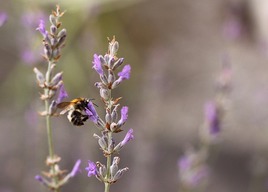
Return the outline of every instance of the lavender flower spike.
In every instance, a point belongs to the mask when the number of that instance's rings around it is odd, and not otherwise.
[[[91,63],[93,63],[93,67],[92,68],[96,70],[96,71],[99,75],[103,76],[103,72],[104,74],[102,67],[100,59],[97,54],[94,54],[94,61]]]
[[[94,106],[92,102],[90,101],[88,104],[86,111],[86,113],[89,117],[89,119],[95,123],[96,124],[97,124],[99,117]]]
[[[92,175],[97,176],[97,171],[98,173],[97,168],[97,167],[95,163],[89,160],[88,161],[88,167],[85,168],[86,171],[88,171],[88,177],[91,177]]]
[[[80,168],[81,160],[79,160],[81,159],[77,160],[72,170],[69,175],[72,177],[74,177],[77,173],[81,171]]]

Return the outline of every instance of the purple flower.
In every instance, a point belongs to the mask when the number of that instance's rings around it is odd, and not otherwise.
[[[97,172],[97,167],[95,163],[89,160],[88,161],[88,167],[85,168],[86,171],[88,171],[88,177],[91,177],[92,175],[97,176],[98,170]]]
[[[72,170],[69,175],[72,177],[74,177],[79,171],[80,173],[80,168],[81,160],[79,160],[81,159],[77,160]]]
[[[103,71],[102,67],[101,62],[97,54],[94,54],[94,61],[91,63],[93,63],[93,67],[92,68],[96,70],[96,71],[99,75],[103,76]]]
[[[56,101],[57,103],[61,103],[63,99],[64,99],[68,97],[68,93],[66,91],[63,84],[61,84],[59,88],[59,93]]]
[[[118,120],[118,125],[121,126],[127,121],[128,117],[128,108],[129,107],[126,106],[122,107],[121,112],[121,117],[119,121]]]
[[[209,126],[209,132],[213,135],[217,135],[220,131],[220,121],[217,107],[214,102],[210,102],[206,104],[205,109],[205,116]]]
[[[130,77],[131,67],[130,65],[125,65],[121,72],[118,73],[119,78],[120,76],[121,81],[127,79],[131,78]]]
[[[178,163],[178,167],[180,171],[185,171],[190,168],[191,164],[191,163],[190,159],[186,156],[181,156],[183,157],[179,158]]]
[[[0,14],[0,27],[2,27],[6,22],[8,18],[7,14],[3,12],[1,13]]]
[[[40,175],[37,175],[36,174],[35,179],[41,183],[46,186],[49,186],[48,181],[41,176]]]
[[[43,20],[40,20],[38,28],[35,29],[37,30],[42,34],[44,38],[47,37],[48,33],[45,28],[45,25]]]
[[[125,136],[125,137],[121,143],[122,147],[123,146],[131,140],[134,139],[133,130],[134,129],[129,129],[129,130]]]
[[[178,161],[179,177],[181,184],[190,189],[191,188],[195,188],[206,182],[208,178],[209,172],[208,167],[205,162],[206,158],[206,155],[201,152],[203,151],[198,151],[188,150],[190,151],[186,151],[186,152]]]
[[[94,106],[92,102],[90,101],[87,106],[86,110],[86,114],[88,115],[90,120],[94,122],[96,125],[97,123],[97,122],[99,118],[99,117]]]

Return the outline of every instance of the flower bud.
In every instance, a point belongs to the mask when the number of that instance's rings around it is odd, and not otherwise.
[[[36,68],[34,68],[33,71],[35,72],[36,76],[36,78],[40,87],[44,87],[45,79],[43,74]]]
[[[54,100],[53,100],[50,105],[49,108],[48,115],[50,115],[50,116],[54,114],[56,112],[57,108],[57,102]]]
[[[98,144],[99,144],[102,150],[107,150],[108,145],[106,139],[104,137],[100,137],[99,141],[98,139]]]
[[[110,130],[113,132],[115,132],[117,129],[118,128],[116,123],[112,122],[110,126]]]
[[[102,89],[101,87],[100,91],[100,95],[105,101],[109,100],[110,96],[110,94],[109,90],[105,89]]]
[[[58,37],[58,42],[56,46],[59,47],[63,46],[65,42],[67,35],[66,34],[64,35],[59,38]]]
[[[102,66],[108,65],[107,64],[104,57],[101,55],[98,56]]]
[[[115,122],[116,122],[118,118],[118,115],[117,110],[119,106],[119,104],[115,106],[111,114],[111,118],[112,120],[110,121]]]
[[[63,36],[67,36],[67,32],[65,28],[63,29],[59,32],[57,37],[60,38],[65,37]]]
[[[56,48],[54,49],[52,54],[54,59],[55,59],[59,58],[60,54],[60,49],[58,48]]]
[[[112,70],[116,70],[117,68],[123,64],[124,58],[119,58],[114,64],[112,67]]]
[[[62,79],[62,76],[63,72],[60,72],[58,73],[53,77],[51,81],[50,86],[54,86],[58,84]]]
[[[121,169],[118,171],[117,172],[112,179],[113,181],[114,182],[115,182],[122,177],[125,172],[129,170],[129,168],[127,167],[122,169]]]
[[[119,48],[119,44],[116,40],[115,42],[115,38],[113,38],[113,39],[109,44],[109,52],[111,56],[115,56]]]
[[[57,27],[55,25],[51,25],[50,28],[50,33],[54,35],[55,35],[57,31]]]
[[[112,119],[111,118],[111,113],[109,113],[106,109],[106,113],[105,117],[106,123],[109,123],[110,124]]]
[[[115,146],[115,142],[113,138],[111,138],[108,142],[108,152],[111,153],[113,152]]]
[[[44,46],[44,52],[47,58],[50,60],[52,56],[52,50],[49,44],[45,43]]]
[[[116,174],[117,173],[119,168],[118,167],[118,166],[120,159],[119,157],[114,157],[112,165],[110,167],[110,171],[112,179]]]
[[[114,82],[116,78],[115,75],[112,70],[109,70],[108,73],[108,82],[109,84]]]
[[[57,24],[57,20],[55,16],[51,14],[49,17],[49,20],[51,24],[56,26]]]

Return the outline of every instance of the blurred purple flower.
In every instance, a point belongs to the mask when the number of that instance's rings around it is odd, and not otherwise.
[[[79,160],[81,159],[77,160],[71,172],[70,171],[70,176],[73,177],[79,172],[81,171],[80,168],[81,160]]]
[[[24,13],[23,14],[21,17],[21,22],[25,27],[32,28],[36,27],[36,25],[38,25],[40,21],[40,20],[44,20],[44,18],[48,17],[46,16],[40,11],[36,11],[30,12],[28,11]]]
[[[205,160],[206,156],[200,151],[197,151],[189,150],[178,160],[179,178],[182,185],[187,188],[190,189],[198,187],[201,184],[205,183],[207,180],[209,171],[207,165],[205,164]]]
[[[236,39],[240,37],[242,33],[242,26],[241,21],[235,18],[232,18],[227,21],[226,22],[223,27],[223,34],[228,38],[232,39]]]
[[[125,136],[125,137],[121,143],[122,147],[123,146],[129,142],[130,140],[134,139],[133,130],[134,129],[129,129],[129,130]]]
[[[91,177],[92,175],[97,176],[97,171],[98,173],[97,168],[97,167],[95,163],[89,160],[88,161],[88,167],[85,168],[86,171],[88,171],[88,177]]]
[[[40,57],[35,56],[38,54],[34,53],[34,51],[27,49],[24,50],[22,50],[21,57],[24,62],[28,64],[32,64],[36,63],[39,59]]]
[[[45,25],[43,20],[41,19],[39,23],[38,29],[37,27],[36,30],[37,30],[42,34],[44,38],[47,37],[48,33],[45,28]]]
[[[121,78],[118,78],[122,80],[120,81],[127,79],[131,78],[130,77],[131,67],[130,65],[125,65],[121,72],[118,73],[118,76]]]
[[[205,117],[208,123],[209,129],[209,133],[213,135],[213,136],[217,135],[220,131],[220,121],[217,107],[215,103],[214,102],[210,102],[206,104],[205,109]]]
[[[58,96],[56,100],[57,103],[61,103],[64,99],[68,97],[68,94],[65,89],[63,84],[61,84],[59,88],[59,91]]]
[[[5,12],[1,12],[0,15],[0,27],[1,27],[7,22],[8,16]]]
[[[86,113],[89,117],[89,119],[95,123],[96,124],[97,124],[99,117],[93,103],[90,101],[88,104],[88,105],[86,109]]]
[[[103,71],[102,67],[101,62],[97,54],[94,54],[94,61],[91,63],[93,63],[93,67],[92,68],[96,70],[96,71],[99,75],[103,76]]]

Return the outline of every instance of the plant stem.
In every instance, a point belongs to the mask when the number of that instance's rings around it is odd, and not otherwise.
[[[111,164],[112,156],[110,153],[107,157],[107,162],[106,166],[107,170],[106,178],[105,187],[105,192],[109,192],[110,190],[110,185],[111,185],[109,181],[111,176],[110,172],[110,168]],[[112,132],[109,132],[108,135],[108,140],[111,140],[112,138]]]
[[[111,178],[110,168],[112,159],[112,154],[108,154],[110,155],[107,155],[107,162],[106,166],[107,170],[106,178],[105,187],[105,192],[109,192],[110,191],[110,187],[111,183],[109,182]],[[106,106],[109,112],[110,111],[112,110],[112,104],[113,106],[112,102],[111,91],[110,89],[109,92],[110,97],[107,103],[106,102]],[[111,141],[112,139],[112,133],[110,130],[108,133],[108,141]]]
[[[45,98],[46,96],[45,105],[45,109],[47,113],[46,118],[46,126],[47,130],[48,144],[49,154],[50,158],[53,158],[54,154],[52,138],[52,134],[50,118],[49,111],[50,100],[49,97],[49,88],[46,88],[45,91]],[[46,75],[46,82],[48,86],[50,82],[51,72],[51,67],[52,63],[50,60],[48,63],[48,67]]]
[[[46,96],[45,105],[45,109],[47,113],[46,118],[46,124],[47,134],[48,144],[49,158],[52,159],[54,158],[54,149],[52,137],[52,133],[50,117],[49,110],[50,105],[49,90],[50,92],[49,88],[46,88],[45,91],[45,98]],[[51,76],[52,63],[53,65],[52,61],[49,61],[48,63],[48,67],[46,75],[46,81],[47,85],[49,85]],[[56,175],[55,174],[55,167],[53,163],[51,166],[50,164],[53,175],[53,179],[56,185],[58,183],[58,179]],[[53,192],[59,192],[59,189],[57,188],[53,190],[55,191]]]

